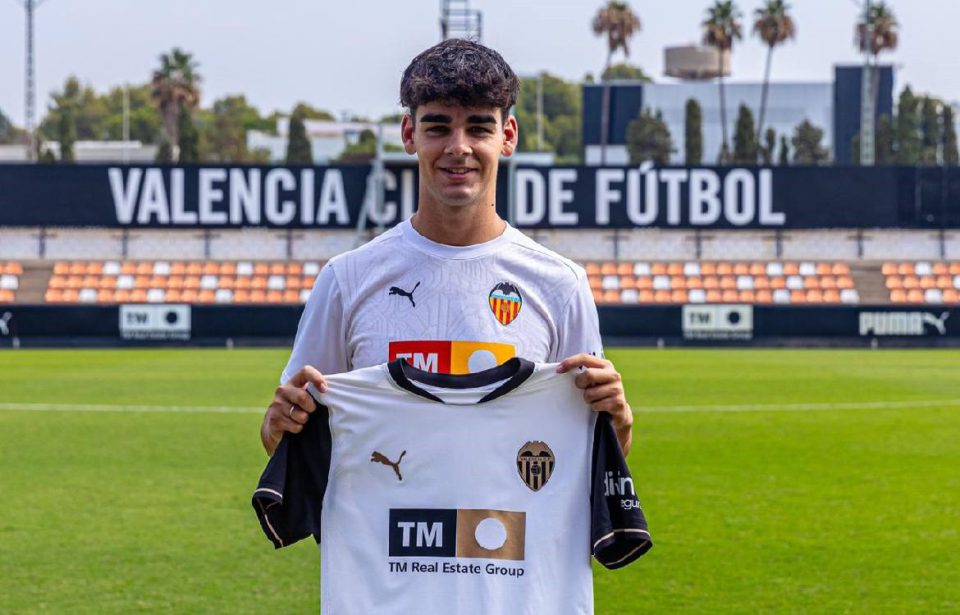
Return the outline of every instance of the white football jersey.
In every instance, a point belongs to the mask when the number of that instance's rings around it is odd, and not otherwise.
[[[585,272],[579,265],[543,247],[508,225],[503,235],[483,244],[461,247],[438,244],[420,235],[407,220],[361,247],[335,257],[321,270],[302,315],[291,356],[282,376],[282,383],[307,364],[329,375],[405,358],[415,367],[433,372],[463,374],[488,369],[517,355],[537,362],[554,362],[582,352],[602,355],[597,313]]]
[[[592,413],[575,386],[573,373],[556,374],[556,366],[513,359],[496,368],[475,374],[456,376],[423,372],[401,361],[329,377],[329,393],[317,397],[321,405],[299,435],[286,434],[263,474],[253,500],[265,534],[278,549],[312,534],[321,546],[321,609],[326,613],[557,614],[593,612],[591,553],[606,567],[621,568],[647,551],[652,545],[634,485],[607,414]]]

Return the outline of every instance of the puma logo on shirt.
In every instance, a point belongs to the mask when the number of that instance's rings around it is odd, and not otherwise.
[[[404,449],[396,462],[391,462],[386,456],[379,452],[375,451],[372,454],[370,461],[379,463],[392,467],[399,481],[403,481],[399,466],[403,457],[407,453]]]
[[[395,295],[404,296],[408,298],[415,309],[416,304],[413,298],[413,294],[416,290],[420,284],[419,280],[410,292],[406,291],[399,287],[395,286],[390,287],[389,291],[389,295]]]

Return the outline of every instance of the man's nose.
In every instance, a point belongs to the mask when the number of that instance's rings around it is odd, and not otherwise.
[[[466,132],[462,130],[455,130],[451,131],[449,140],[445,152],[446,154],[463,156],[469,154],[471,151],[467,137]]]

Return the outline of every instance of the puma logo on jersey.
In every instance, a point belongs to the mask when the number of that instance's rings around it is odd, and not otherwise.
[[[408,298],[415,309],[416,304],[413,298],[413,294],[416,290],[420,284],[419,280],[415,285],[411,291],[406,291],[399,287],[395,286],[391,286],[389,290],[389,295],[395,295],[404,296]]]
[[[0,316],[0,334],[5,335],[5,336],[10,335],[10,329],[8,325],[13,316],[11,312],[5,312],[1,318]]]
[[[396,462],[390,461],[386,456],[379,452],[375,451],[372,454],[370,461],[379,463],[392,467],[399,481],[402,481],[402,475],[400,471],[399,466],[406,452],[404,449]]]

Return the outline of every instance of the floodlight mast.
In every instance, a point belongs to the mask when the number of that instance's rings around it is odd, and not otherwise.
[[[441,14],[440,18],[441,40],[446,40],[452,38],[462,38],[480,42],[482,38],[482,11],[470,9],[469,0],[441,0]]]
[[[35,118],[35,79],[34,56],[34,10],[45,0],[18,0],[24,6],[26,13],[26,38],[25,73],[25,127],[29,136],[29,148],[27,154],[28,160],[35,160],[37,145],[36,141]]]

